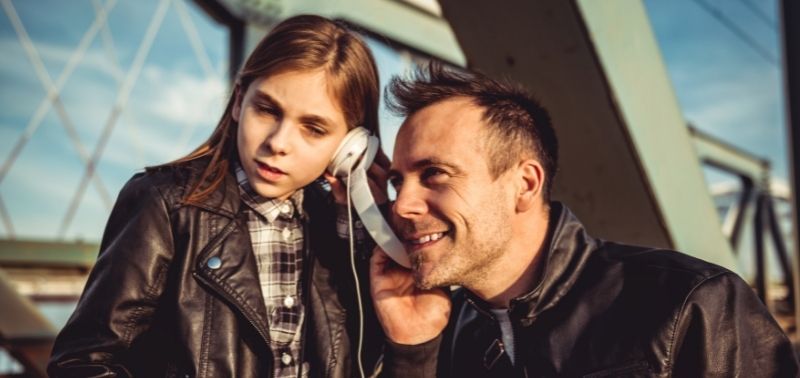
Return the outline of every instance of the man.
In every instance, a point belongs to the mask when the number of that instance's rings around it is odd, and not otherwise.
[[[797,376],[798,367],[790,342],[748,285],[731,271],[677,252],[624,245],[592,238],[566,205],[550,201],[550,190],[557,167],[557,140],[546,111],[522,91],[477,74],[449,72],[434,64],[411,81],[394,80],[392,84],[393,108],[408,116],[397,136],[390,178],[398,193],[393,208],[394,224],[412,259],[412,270],[401,269],[377,249],[371,260],[372,293],[377,313],[389,340],[383,366],[385,375],[466,377],[471,376]],[[453,285],[462,286],[449,297],[441,288]]]

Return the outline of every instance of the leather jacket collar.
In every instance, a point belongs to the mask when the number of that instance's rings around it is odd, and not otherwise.
[[[556,305],[562,297],[566,295],[582,273],[584,267],[591,254],[602,242],[589,236],[583,226],[574,214],[562,203],[554,201],[550,203],[548,234],[541,253],[545,253],[544,266],[541,279],[536,287],[527,293],[511,300],[509,311],[515,317],[520,318],[522,326],[529,326],[544,311]],[[465,291],[468,301],[479,311],[485,315],[492,317],[489,311],[489,305],[469,291]]]

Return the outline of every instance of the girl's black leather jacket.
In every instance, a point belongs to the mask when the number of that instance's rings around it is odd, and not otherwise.
[[[199,158],[178,168],[162,168],[135,175],[121,191],[106,227],[97,260],[75,311],[56,339],[48,372],[53,377],[165,376],[188,377],[271,377],[273,368],[266,312],[260,289],[257,268],[235,178],[229,173],[220,188],[201,203],[189,205],[182,202],[187,189],[208,161]],[[307,313],[303,336],[305,359],[311,363],[311,376],[348,377],[353,375],[358,316],[353,279],[349,263],[347,243],[335,234],[335,212],[329,194],[315,183],[305,189],[303,208],[306,214],[305,236],[305,277],[303,287]],[[363,363],[366,370],[374,368],[382,350],[383,336],[371,310],[368,280],[361,280],[366,312]],[[360,274],[367,275],[368,262],[364,256],[358,256]],[[221,258],[221,265],[207,263],[212,258]]]

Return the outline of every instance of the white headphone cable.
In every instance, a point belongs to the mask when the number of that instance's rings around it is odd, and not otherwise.
[[[352,175],[352,166],[348,169],[347,184],[347,201],[348,223],[349,237],[350,257],[351,267],[355,284],[359,319],[358,340],[356,354],[357,352],[356,358],[359,371],[360,377],[364,378],[365,377],[361,355],[362,352],[364,331],[364,315],[358,274],[357,272],[355,260],[354,236],[352,213],[351,206],[352,208],[350,193],[350,179]]]

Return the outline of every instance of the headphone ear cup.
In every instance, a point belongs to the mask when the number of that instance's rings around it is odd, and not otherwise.
[[[328,173],[341,178],[345,178],[349,173],[355,169],[359,159],[368,148],[370,144],[370,133],[362,127],[357,127],[349,131],[338,147],[330,163],[327,168]]]
[[[368,184],[367,169],[372,163],[380,146],[380,140],[362,127],[356,127],[345,136],[328,167],[329,173],[342,179],[349,179],[349,189],[353,204],[366,229],[375,242],[393,259],[404,267],[410,268],[410,262],[404,248],[382,215],[375,202]]]

